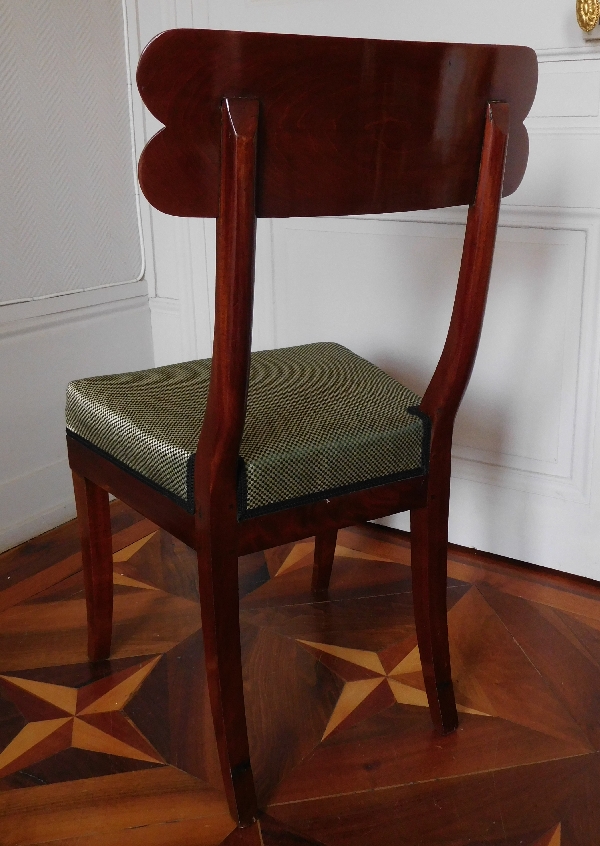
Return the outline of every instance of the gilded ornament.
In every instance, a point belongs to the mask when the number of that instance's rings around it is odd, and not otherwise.
[[[588,32],[592,31],[597,24],[600,18],[600,3],[596,0],[576,0],[576,11],[578,24],[583,31]]]

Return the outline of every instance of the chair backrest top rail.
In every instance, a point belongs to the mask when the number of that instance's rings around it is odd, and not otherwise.
[[[144,103],[165,126],[145,147],[139,165],[140,185],[150,203],[165,213],[182,216],[215,217],[219,215],[219,175],[221,103],[224,97],[256,98],[260,104],[256,206],[259,217],[282,217],[385,213],[471,204],[476,191],[487,102],[504,100],[510,104],[511,124],[503,196],[513,193],[523,178],[528,158],[528,136],[523,122],[533,102],[537,83],[537,61],[534,51],[527,47],[409,42],[211,30],[178,29],[162,33],[147,46],[139,62],[137,81]]]

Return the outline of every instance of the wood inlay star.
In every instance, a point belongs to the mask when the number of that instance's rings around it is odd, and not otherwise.
[[[152,532],[131,544],[119,550],[113,554],[113,564],[118,565],[128,561],[157,534]],[[113,574],[113,583],[116,585],[135,587],[147,590],[156,590],[157,588],[152,585],[142,582],[127,576],[116,569]]]
[[[554,828],[539,839],[535,840],[536,841],[530,845],[532,846],[561,846],[562,841],[561,834],[561,824],[559,823]]]
[[[6,675],[0,675],[0,687],[25,718],[29,721],[0,754],[0,779],[69,748],[75,748],[160,764],[165,763],[161,756],[122,711],[158,662],[161,655],[79,688],[74,688]]]
[[[429,707],[425,691],[402,682],[402,676],[421,671],[418,646],[406,653],[406,648],[401,644],[385,649],[381,653],[298,639],[298,643],[315,655],[319,661],[339,676],[345,683],[322,737],[324,739],[337,729],[349,727],[388,708],[395,703],[423,707]],[[457,705],[458,711],[485,716],[491,715],[463,705]],[[404,656],[397,660],[400,653]]]

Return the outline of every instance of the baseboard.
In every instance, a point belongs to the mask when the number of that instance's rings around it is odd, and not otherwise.
[[[45,532],[75,517],[75,507],[68,464],[66,458],[0,484],[0,552],[7,550],[29,539]]]
[[[51,530],[75,517],[75,508],[74,501],[67,499],[45,511],[28,516],[24,522],[10,526],[0,531],[0,553],[10,549],[32,538]]]

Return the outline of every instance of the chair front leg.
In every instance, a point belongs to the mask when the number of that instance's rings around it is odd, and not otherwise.
[[[88,655],[91,662],[108,659],[110,655],[112,630],[113,606],[113,570],[112,543],[108,492],[73,471],[73,480],[80,535],[86,600],[88,635]]]
[[[326,592],[329,586],[334,558],[337,539],[337,529],[333,529],[316,535],[315,540],[314,562],[313,567],[311,589],[313,593],[318,594]]]
[[[431,478],[427,506],[411,511],[411,559],[414,612],[418,644],[427,696],[432,720],[437,730],[446,735],[457,728],[458,720],[451,674],[447,618],[447,558],[449,478],[438,485]]]

